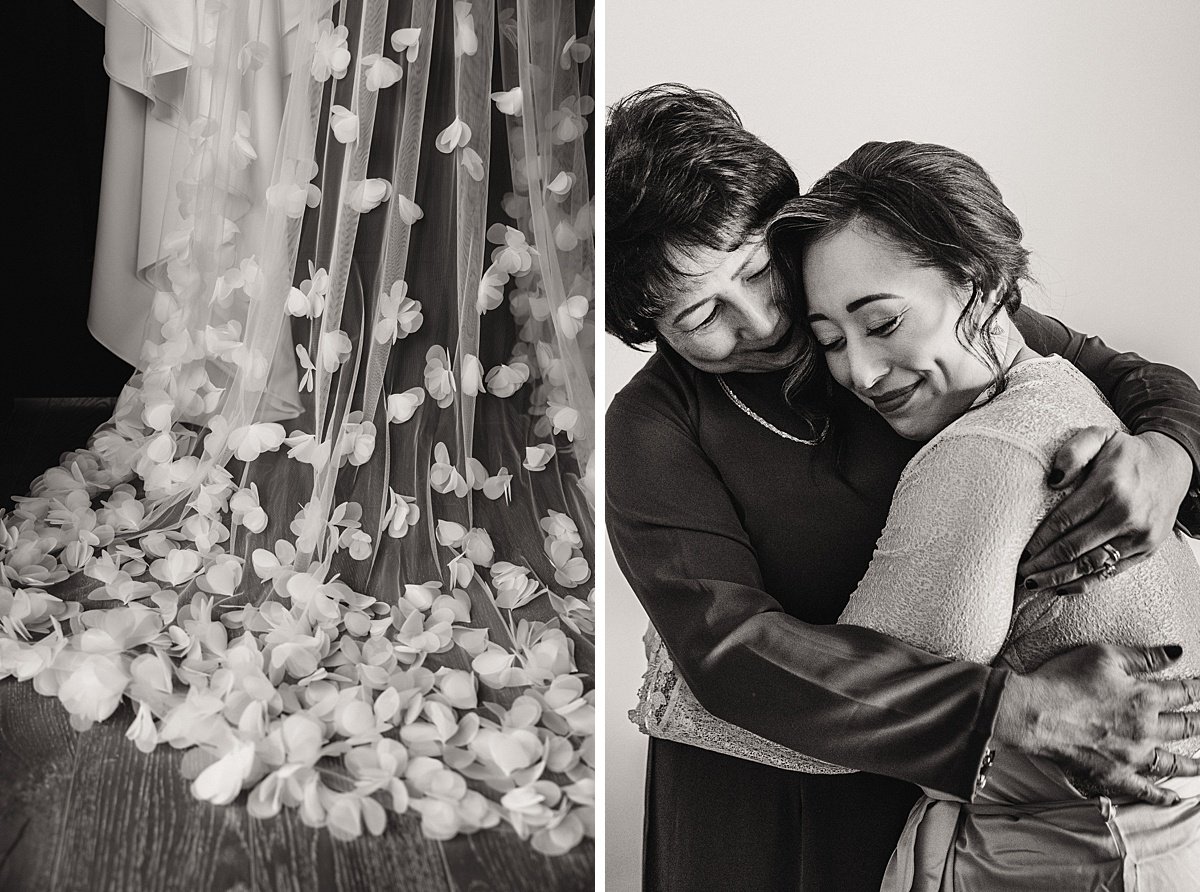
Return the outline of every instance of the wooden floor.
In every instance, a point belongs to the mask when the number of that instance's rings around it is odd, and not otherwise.
[[[224,808],[193,800],[180,770],[181,752],[162,747],[144,755],[123,737],[133,715],[126,705],[107,721],[82,734],[73,731],[59,702],[38,695],[29,683],[0,680],[0,892],[188,890],[295,890],[415,890],[479,892],[486,890],[592,890],[595,851],[589,840],[564,857],[550,858],[538,854],[506,826],[440,843],[423,838],[416,815],[391,816],[386,834],[349,843],[335,842],[325,831],[304,827],[294,809],[264,822],[250,818],[243,800]],[[0,434],[0,479],[6,493],[23,488],[34,475],[56,461],[59,452],[84,443],[90,430],[108,415],[104,401],[19,401]]]

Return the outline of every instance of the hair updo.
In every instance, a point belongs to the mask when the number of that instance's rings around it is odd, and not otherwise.
[[[977,339],[1003,309],[1014,313],[1021,304],[1021,281],[1028,279],[1028,251],[1021,245],[1023,230],[987,172],[972,158],[944,146],[901,141],[867,143],[815,183],[807,193],[786,203],[769,226],[768,239],[773,263],[793,301],[805,304],[801,272],[804,249],[858,221],[866,224],[919,264],[940,270],[951,284],[969,293],[955,328],[960,342],[990,364],[1000,378],[1000,363],[990,338]],[[790,395],[802,389],[812,378],[814,362],[801,357],[785,388]],[[985,305],[985,299],[995,291],[995,304]]]

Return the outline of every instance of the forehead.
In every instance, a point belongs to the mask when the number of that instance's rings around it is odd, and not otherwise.
[[[870,294],[895,292],[916,276],[928,271],[886,236],[858,224],[853,224],[810,245],[804,252],[801,271],[809,304],[813,307],[829,308],[831,303],[840,303]]]
[[[755,232],[735,248],[728,250],[705,247],[674,248],[669,255],[670,263],[678,273],[674,278],[673,286],[674,296],[693,298],[713,289],[717,285],[734,277],[744,264],[765,245],[765,232]]]

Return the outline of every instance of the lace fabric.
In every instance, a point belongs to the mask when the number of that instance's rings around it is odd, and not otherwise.
[[[661,637],[651,624],[644,636],[648,667],[639,690],[637,707],[628,713],[629,719],[646,735],[689,745],[787,770],[816,774],[852,773],[851,770],[804,755],[714,716],[701,705],[675,667]]]
[[[384,830],[387,809],[420,812],[424,832],[439,839],[508,821],[541,852],[562,853],[593,833],[594,769],[592,431],[594,346],[592,216],[587,161],[591,41],[570,1],[287,3],[291,37],[284,53],[280,11],[263,0],[215,0],[197,6],[158,262],[147,272],[156,290],[139,366],[107,424],[35,482],[0,531],[0,669],[63,701],[77,729],[105,719],[127,698],[137,711],[129,735],[139,747],[185,746],[194,795],[222,805],[248,789],[251,813],[268,817],[286,804],[342,839]]]

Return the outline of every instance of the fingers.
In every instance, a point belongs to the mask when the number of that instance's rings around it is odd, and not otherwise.
[[[1050,486],[1057,489],[1069,487],[1074,484],[1084,470],[1101,450],[1112,435],[1112,431],[1097,427],[1088,427],[1079,431],[1060,447],[1052,462],[1052,467],[1047,479]]]
[[[1109,646],[1119,666],[1131,675],[1150,674],[1166,668],[1182,656],[1182,647],[1176,644],[1169,644],[1160,646],[1136,646],[1114,645]],[[1157,683],[1161,686],[1168,686],[1177,683],[1165,680]]]
[[[1162,699],[1160,708],[1163,713],[1174,712],[1196,704],[1200,702],[1200,679],[1174,679],[1151,682],[1157,686]],[[1191,736],[1200,734],[1200,730],[1193,730],[1192,734],[1184,736]]]
[[[1085,483],[1055,506],[1043,519],[1026,546],[1024,557],[1018,569],[1019,576],[1025,577],[1069,563],[1085,552],[1124,532],[1115,517],[1105,516],[1105,492],[1102,486]]]
[[[1200,736],[1200,713],[1192,712],[1183,713],[1179,712],[1165,712],[1159,715],[1158,729],[1160,738],[1166,742],[1182,740],[1194,737]]]
[[[1075,594],[1098,582],[1133,566],[1134,562],[1129,560],[1122,546],[1130,547],[1126,538],[1116,537],[1083,552],[1068,563],[1063,563],[1049,569],[1027,574],[1021,581],[1021,585],[1029,589],[1057,589],[1057,594]],[[1076,588],[1067,588],[1075,582]]]
[[[1062,596],[1072,596],[1082,594],[1106,579],[1101,573],[1094,573],[1055,586],[1055,594]],[[1130,568],[1148,559],[1150,555],[1145,553],[1135,555],[1129,558],[1124,558],[1124,551],[1122,551],[1122,560],[1116,565],[1116,573],[1124,572]]]
[[[1175,792],[1157,785],[1143,776],[1133,773],[1117,776],[1111,776],[1104,779],[1104,784],[1113,791],[1126,794],[1153,805],[1174,805],[1179,803],[1180,797]]]
[[[1176,754],[1166,749],[1158,748],[1152,754],[1151,763],[1147,773],[1152,777],[1179,777],[1200,775],[1200,761],[1194,758]]]

